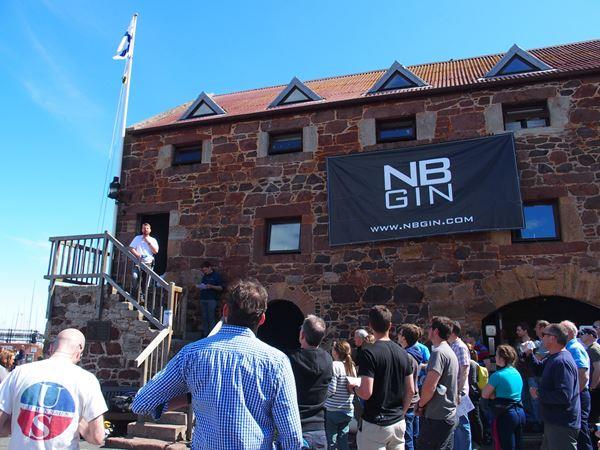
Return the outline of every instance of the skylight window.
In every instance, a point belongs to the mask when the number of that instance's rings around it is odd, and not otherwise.
[[[195,118],[207,117],[217,115],[226,114],[226,111],[222,108],[208,95],[204,92],[202,92],[189,108],[186,111],[181,117],[180,120],[184,120],[188,119]]]
[[[398,62],[394,62],[390,68],[383,74],[367,93],[370,94],[378,92],[403,89],[427,85],[427,83]]]
[[[285,87],[271,103],[268,107],[272,107],[305,102],[322,100],[322,97],[317,94],[297,78],[295,76],[290,83]]]
[[[516,45],[513,45],[509,50],[492,68],[485,76],[488,77],[508,75],[550,70],[553,68],[548,65],[532,54],[525,51]]]

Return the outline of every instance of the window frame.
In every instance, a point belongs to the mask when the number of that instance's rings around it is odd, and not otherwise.
[[[196,144],[192,144],[178,145],[174,146],[172,160],[172,166],[181,166],[186,165],[197,164],[202,163],[203,143],[201,142]],[[199,160],[178,162],[177,159],[178,154],[182,152],[194,150],[198,150],[199,149]]]
[[[303,152],[304,148],[304,143],[303,128],[299,129],[283,131],[271,132],[268,135],[269,140],[268,144],[267,155],[272,156],[293,153],[299,153]],[[287,136],[295,135],[298,134],[300,138],[300,144],[299,148],[294,148],[285,150],[273,151],[273,143],[274,139],[275,139]]]
[[[511,230],[512,243],[557,242],[563,241],[562,240],[560,218],[559,203],[558,199],[553,199],[551,200],[539,200],[523,202],[523,215],[525,221],[525,208],[535,206],[551,206],[553,211],[554,227],[556,237],[532,238],[523,238],[521,234],[523,230],[520,229],[516,230]]]
[[[520,109],[531,108],[542,108],[543,114],[538,117],[528,117],[525,113],[519,114],[515,114],[517,119],[513,118],[510,122],[521,122],[521,128],[518,130],[531,129],[551,127],[550,113],[547,100],[543,100],[543,101],[527,102],[511,104],[503,104],[502,107],[504,131],[518,131],[516,130],[507,130],[507,116],[511,111]],[[527,124],[527,120],[535,118],[545,119],[546,125],[542,127],[523,127],[523,123]]]
[[[300,254],[302,246],[302,216],[295,216],[291,217],[269,218],[265,219],[265,246],[264,251],[265,255],[292,254]],[[272,227],[273,225],[290,224],[296,224],[296,222],[299,226],[298,246],[297,249],[287,250],[269,250],[270,246]]]
[[[502,67],[498,72],[496,76],[503,76],[516,75],[526,73],[531,73],[540,71],[541,69],[525,59],[521,55],[514,53],[506,63],[504,63]],[[510,64],[517,59],[521,60],[525,64],[532,68],[531,70],[525,70],[507,73],[504,73]]]
[[[376,119],[376,143],[381,144],[395,142],[400,142],[417,140],[417,131],[416,116],[411,116],[409,117],[404,117],[388,119]],[[414,132],[412,137],[407,137],[395,139],[381,139],[380,134],[383,125],[385,130],[387,125],[390,127],[386,129],[392,128],[394,124],[400,124],[403,123],[410,123],[412,126]]]

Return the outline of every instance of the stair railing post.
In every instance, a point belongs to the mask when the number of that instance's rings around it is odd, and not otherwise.
[[[109,240],[106,232],[104,235],[102,248],[101,269],[100,273],[101,273],[98,284],[99,291],[98,300],[96,304],[96,315],[99,321],[101,318],[102,311],[102,307],[104,300],[104,278],[107,273],[108,259],[108,248]]]

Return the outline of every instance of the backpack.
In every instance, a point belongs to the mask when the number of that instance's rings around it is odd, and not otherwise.
[[[480,390],[484,390],[482,389],[488,384],[489,376],[488,370],[484,367],[478,364],[477,367],[477,384]]]

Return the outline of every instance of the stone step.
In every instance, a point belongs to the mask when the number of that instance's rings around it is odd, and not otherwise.
[[[140,437],[145,438],[158,439],[169,442],[175,442],[185,438],[186,426],[184,425],[162,424],[151,422],[134,422],[128,424],[127,431],[128,437]]]
[[[131,450],[187,450],[188,448],[185,443],[179,442],[170,442],[162,440],[137,437],[111,437],[106,439],[103,448],[107,448]]]
[[[150,416],[146,416],[145,419],[146,423],[154,423],[174,425],[180,425],[187,426],[187,415],[185,412],[175,411],[169,411],[161,415],[160,419],[156,420],[152,419]]]

